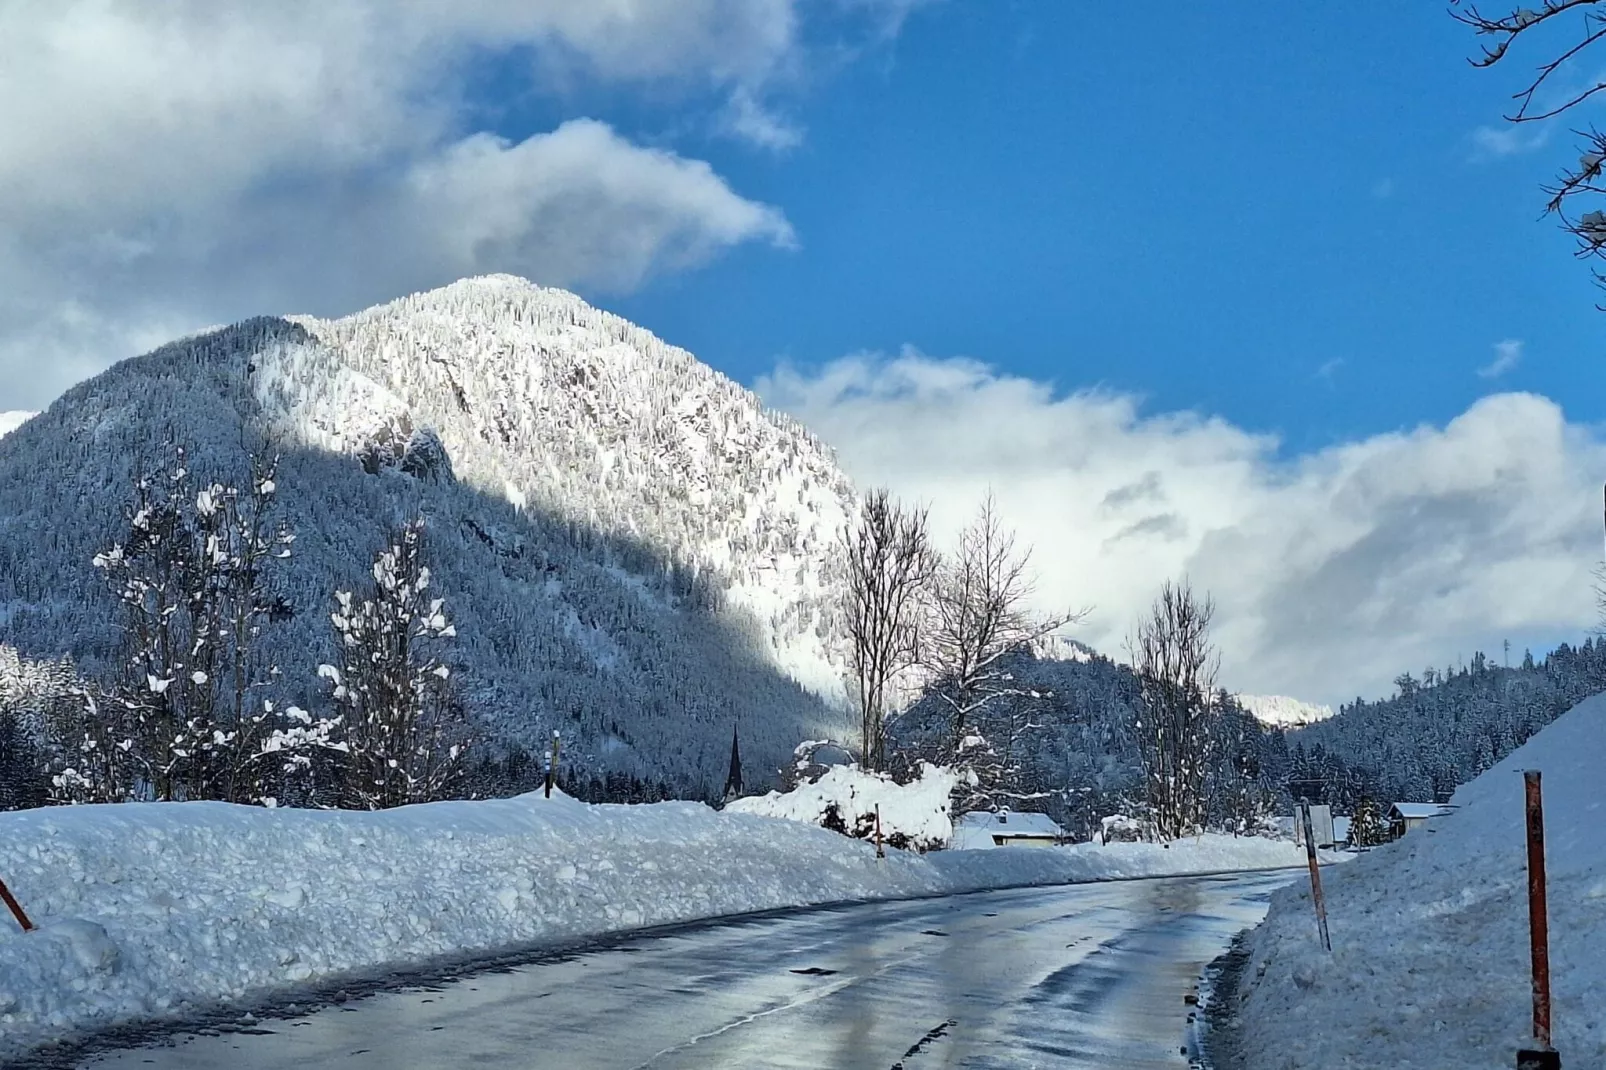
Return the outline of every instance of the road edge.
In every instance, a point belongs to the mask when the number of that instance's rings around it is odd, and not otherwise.
[[[211,1032],[237,1032],[254,1028],[262,1020],[285,1020],[385,992],[452,982],[484,972],[549,962],[625,944],[734,923],[887,903],[914,902],[1018,890],[1151,881],[1225,878],[1301,870],[1301,864],[1135,876],[1099,876],[1073,880],[1008,883],[960,891],[901,896],[843,899],[718,915],[555,940],[450,954],[423,960],[401,960],[364,969],[333,974],[313,982],[267,988],[230,1001],[193,1006],[181,1015],[149,1017],[88,1030],[36,1047],[12,1059],[0,1061],[0,1070],[74,1070],[97,1052],[137,1047],[169,1037]]]

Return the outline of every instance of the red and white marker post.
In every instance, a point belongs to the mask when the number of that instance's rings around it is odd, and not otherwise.
[[[22,907],[2,880],[0,880],[0,897],[15,918],[22,929],[25,933],[35,930],[36,926],[32,922]]]
[[[1548,959],[1548,930],[1541,775],[1539,770],[1526,770],[1524,774],[1525,790],[1533,1010],[1534,1048],[1520,1050],[1517,1055],[1517,1070],[1561,1070],[1560,1056],[1551,1045],[1551,1000]]]
[[[1320,876],[1320,870],[1310,814],[1309,804],[1301,802],[1300,807],[1300,815],[1307,854],[1313,901],[1317,917],[1320,937],[1324,950],[1331,951],[1331,944]]]

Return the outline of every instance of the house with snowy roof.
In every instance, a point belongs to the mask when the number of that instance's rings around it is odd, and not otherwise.
[[[1391,839],[1398,839],[1409,831],[1425,825],[1431,819],[1449,814],[1454,808],[1448,804],[1412,802],[1396,802],[1390,806],[1388,813],[1389,833]]]
[[[1065,831],[1045,814],[1013,811],[1006,809],[995,811],[976,811],[960,815],[954,822],[954,834],[950,845],[952,849],[970,849],[1003,846],[1054,846],[1066,841]]]

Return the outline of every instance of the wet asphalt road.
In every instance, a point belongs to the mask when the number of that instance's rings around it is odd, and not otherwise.
[[[169,1038],[157,1046],[100,1054],[81,1064],[95,1069],[156,1067],[249,1070],[501,1067],[514,1068],[805,1068],[809,1070],[925,1070],[929,1068],[1186,1068],[1187,994],[1204,964],[1223,951],[1234,933],[1260,920],[1270,892],[1293,877],[1286,873],[1185,878],[1001,891],[909,902],[856,905],[750,919],[640,938],[566,957],[477,974],[437,986],[385,992],[293,1019],[266,1019],[248,1033]]]

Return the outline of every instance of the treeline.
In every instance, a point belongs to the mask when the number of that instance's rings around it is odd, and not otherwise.
[[[1212,740],[1203,748],[1205,827],[1226,830],[1256,828],[1272,813],[1289,814],[1300,798],[1332,805],[1337,813],[1356,814],[1369,807],[1380,812],[1396,801],[1447,801],[1456,788],[1484,772],[1583,699],[1606,690],[1606,640],[1593,638],[1505,668],[1479,653],[1465,666],[1401,676],[1391,698],[1346,703],[1332,719],[1287,731],[1258,722],[1225,693],[1217,692],[1210,724]],[[1151,811],[1140,744],[1144,708],[1140,675],[1130,666],[1096,655],[1076,660],[1041,657],[1023,649],[1003,666],[1025,697],[1020,710],[996,709],[996,724],[1029,723],[1033,728],[1016,739],[1012,793],[1017,808],[1044,811],[1079,838],[1097,834],[1102,817],[1119,814],[1142,818]],[[900,736],[940,735],[945,729],[942,706],[930,695],[917,700],[895,721]],[[979,731],[989,733],[993,721],[984,718]]]
[[[1295,790],[1351,813],[1364,797],[1379,801],[1446,801],[1455,788],[1490,768],[1583,698],[1606,690],[1606,640],[1590,638],[1577,647],[1564,644],[1538,662],[1527,652],[1517,667],[1504,667],[1478,652],[1467,665],[1399,676],[1393,697],[1370,702],[1357,698],[1329,720],[1288,733],[1289,779]]]
[[[1023,649],[1012,654],[1002,666],[1022,692],[992,708],[976,724],[979,734],[999,736],[1007,726],[1030,725],[1028,730],[1012,734],[1009,794],[999,804],[1048,814],[1077,840],[1099,835],[1103,817],[1122,815],[1141,820],[1151,816],[1150,784],[1141,740],[1144,704],[1142,682],[1134,668],[1097,654],[1069,660]],[[1198,739],[1200,827],[1243,834],[1264,830],[1266,820],[1288,803],[1283,789],[1288,765],[1282,733],[1255,720],[1229,693],[1218,690],[1211,696],[1205,738]],[[918,753],[947,730],[943,706],[931,695],[917,700],[895,720],[895,733]]]

